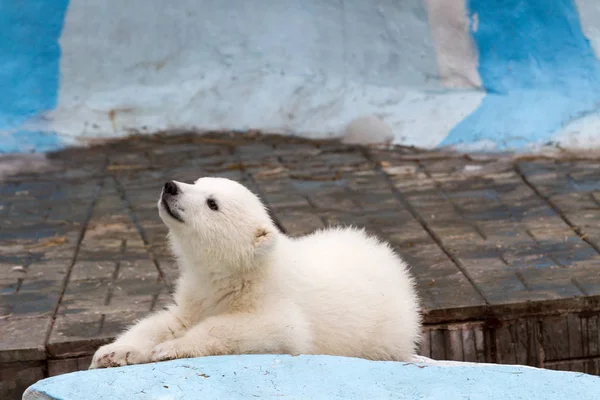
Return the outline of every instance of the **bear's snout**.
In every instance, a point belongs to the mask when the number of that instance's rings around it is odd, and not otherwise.
[[[168,194],[173,196],[177,195],[179,191],[178,187],[175,182],[171,181],[169,181],[165,183],[164,188],[164,194]]]

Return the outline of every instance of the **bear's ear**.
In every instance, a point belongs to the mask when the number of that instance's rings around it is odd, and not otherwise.
[[[270,249],[274,242],[275,236],[271,228],[265,227],[261,227],[256,230],[254,236],[254,240],[253,244],[255,249],[259,252],[265,252]]]

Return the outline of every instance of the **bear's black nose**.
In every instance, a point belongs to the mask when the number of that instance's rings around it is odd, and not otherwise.
[[[169,181],[165,183],[164,189],[164,193],[171,195],[177,195],[178,193],[178,188],[176,184],[172,181]]]

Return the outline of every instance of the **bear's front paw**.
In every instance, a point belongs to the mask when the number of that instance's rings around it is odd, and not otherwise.
[[[114,367],[137,364],[146,363],[150,361],[150,355],[148,351],[144,351],[138,347],[113,343],[100,347],[95,353],[89,369]]]
[[[184,340],[180,339],[174,339],[162,343],[155,346],[151,353],[151,361],[156,362],[177,359],[194,357],[198,356],[197,352],[191,350]]]

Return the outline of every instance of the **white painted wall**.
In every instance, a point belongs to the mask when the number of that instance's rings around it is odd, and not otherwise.
[[[59,105],[50,115],[51,129],[73,142],[81,138],[123,135],[133,131],[141,132],[172,129],[233,130],[258,129],[316,137],[339,135],[352,119],[367,114],[378,114],[393,130],[397,142],[429,147],[435,147],[453,126],[477,107],[484,93],[469,91],[448,91],[444,88],[479,84],[463,1],[382,0],[376,3],[358,1],[300,0],[283,2],[275,0],[247,1],[185,0],[169,3],[156,0],[106,1],[73,0],[70,4],[60,43],[62,48],[61,69],[64,78],[59,91]],[[449,42],[449,31],[456,40],[454,50],[434,45],[430,30],[430,20],[439,27],[432,32],[441,41]],[[444,12],[453,17],[447,29],[442,28]],[[444,66],[440,80],[439,60]]]
[[[560,143],[561,147],[577,150],[587,150],[600,147],[600,112],[595,112],[580,117],[573,120],[557,132],[555,141]],[[597,0],[574,0],[578,9],[583,32],[588,39],[596,54],[600,54],[600,2]]]

